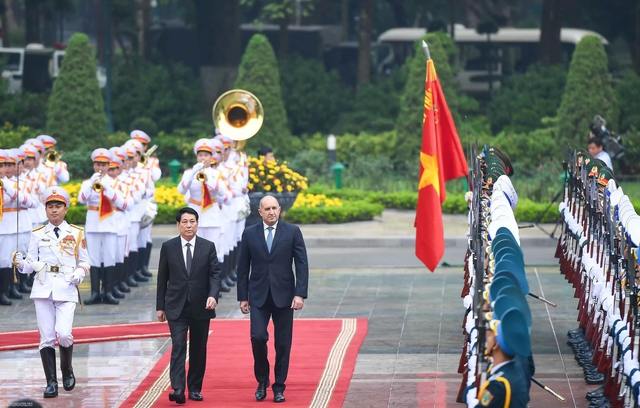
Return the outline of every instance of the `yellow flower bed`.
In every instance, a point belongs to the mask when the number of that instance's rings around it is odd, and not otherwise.
[[[300,193],[297,197],[292,207],[294,208],[299,207],[342,207],[343,205],[339,198],[328,198],[322,194],[314,195],[316,194],[308,194]]]
[[[274,193],[291,192],[298,192],[308,189],[307,178],[295,172],[288,167],[286,161],[280,164],[275,159],[265,164],[262,157],[256,158],[248,157],[249,167],[249,180],[248,187],[251,192],[270,192]]]
[[[181,207],[185,205],[184,196],[177,191],[177,187],[169,187],[162,185],[157,187],[156,187],[154,196],[155,200],[158,204],[165,204],[174,207]],[[71,199],[71,205],[78,205],[78,196],[81,187],[81,183],[71,183],[62,185],[69,194]]]

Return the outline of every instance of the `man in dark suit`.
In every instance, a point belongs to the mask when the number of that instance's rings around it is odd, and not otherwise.
[[[267,358],[268,324],[272,317],[274,326],[276,356],[275,369],[275,381],[272,387],[275,402],[284,402],[285,381],[287,377],[292,340],[293,318],[294,310],[302,310],[308,291],[308,265],[306,249],[300,229],[296,226],[279,220],[280,207],[276,197],[266,196],[261,200],[259,211],[263,221],[245,229],[243,233],[238,268],[237,295],[242,313],[246,314],[250,312],[252,349],[254,358],[254,372],[258,385],[255,396],[258,401],[264,400],[269,382],[270,366]],[[295,277],[292,266],[295,262]]]
[[[172,349],[170,365],[170,379],[173,390],[169,395],[169,400],[181,404],[185,404],[185,370],[187,339],[187,330],[190,329],[190,366],[187,381],[189,400],[202,401],[201,389],[206,366],[207,345],[210,319],[215,318],[215,309],[220,290],[220,269],[214,243],[196,236],[199,215],[195,210],[190,208],[183,208],[178,211],[176,218],[180,236],[163,243],[159,260],[156,309],[159,322],[168,321],[172,342]]]

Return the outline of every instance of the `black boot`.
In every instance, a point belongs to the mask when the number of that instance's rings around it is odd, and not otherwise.
[[[142,260],[145,259],[145,253],[146,247],[144,248],[138,248],[137,256],[136,261],[134,265],[135,270],[134,275],[134,279],[138,282],[147,282],[150,280],[142,274]]]
[[[46,347],[40,350],[41,359],[43,364],[47,384],[46,388],[44,392],[44,398],[53,398],[58,396],[58,388],[56,368],[56,358],[55,349],[50,347]]]
[[[220,280],[220,291],[223,292],[230,292],[231,290],[229,286],[226,282],[228,265],[227,258],[225,257],[222,264]]]
[[[133,265],[136,264],[132,260],[133,257],[137,257],[137,252],[130,252],[129,257],[125,258],[124,267],[126,275],[126,282],[129,287],[137,287],[139,286],[138,282],[134,278],[135,273]]]
[[[23,299],[23,295],[18,291],[18,284],[14,283],[14,279],[13,268],[4,268],[0,270],[0,274],[3,281],[3,285],[6,285],[6,290],[2,292],[11,299],[16,299],[18,300]],[[15,273],[18,274],[18,272]]]
[[[113,281],[115,277],[115,265],[110,267],[106,267],[104,271],[104,295],[103,302],[108,304],[115,305],[119,304],[119,300],[113,296],[113,288],[114,290]]]
[[[0,271],[0,305],[7,306],[13,305],[11,301],[7,295],[9,292],[10,285],[13,280],[13,276],[11,268],[2,268]]]
[[[117,263],[113,268],[113,272],[109,279],[111,289],[110,292],[115,299],[122,299],[126,296],[119,290],[118,286],[120,281],[119,279],[120,275],[120,271]],[[107,285],[102,285],[105,286]]]
[[[141,275],[147,277],[142,272],[145,265],[146,257],[146,250],[147,250],[146,246],[138,248],[138,254],[139,254],[137,262],[137,271],[140,271]]]
[[[30,293],[31,289],[28,285],[28,282],[29,276],[24,274],[19,274],[19,284],[18,291],[21,293]]]
[[[235,286],[235,281],[231,278],[232,268],[232,261],[231,252],[226,258],[224,262],[224,263],[226,267],[225,278],[225,282],[227,286],[231,287]]]
[[[116,265],[118,276],[118,282],[119,282],[116,287],[117,287],[120,292],[125,293],[129,293],[132,291],[131,290],[127,284],[126,281],[127,276],[124,263],[117,263]]]
[[[30,273],[32,274],[27,275],[27,288],[31,291],[35,277],[36,273],[34,272]]]
[[[73,345],[67,347],[59,346],[60,352],[60,366],[62,374],[63,380],[63,386],[65,391],[69,391],[73,390],[76,384],[76,380],[73,371],[72,367],[72,363]]]
[[[91,305],[101,303],[102,301],[100,294],[100,267],[91,267],[90,270],[91,294],[89,298],[84,301],[84,305]]]
[[[148,267],[149,263],[150,263],[150,259],[152,247],[152,243],[147,243],[147,245],[145,249],[143,264],[141,269],[142,271],[142,275],[149,278],[153,276]]]
[[[230,276],[232,280],[237,281],[237,267],[239,259],[240,252],[239,243],[238,244],[232,252],[232,257],[231,255],[232,263],[231,274]]]

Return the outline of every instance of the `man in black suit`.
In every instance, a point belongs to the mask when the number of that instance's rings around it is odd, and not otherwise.
[[[280,207],[276,197],[266,196],[261,200],[259,211],[263,221],[245,229],[243,233],[238,268],[237,295],[242,313],[246,314],[250,312],[252,349],[254,358],[254,372],[258,385],[255,396],[258,401],[264,400],[269,382],[270,366],[267,358],[268,324],[272,317],[274,326],[276,356],[275,371],[275,381],[272,388],[275,402],[284,402],[285,381],[287,377],[292,340],[293,318],[294,310],[302,310],[308,291],[308,265],[306,249],[300,229],[296,226],[279,220]],[[295,277],[292,266],[295,262]]]
[[[187,339],[187,330],[190,329],[190,343],[189,347],[190,365],[187,381],[189,400],[202,401],[201,389],[206,366],[207,345],[210,319],[215,318],[215,309],[220,290],[220,269],[214,243],[196,236],[199,215],[195,210],[187,207],[179,210],[176,216],[180,236],[163,243],[159,260],[156,309],[159,322],[168,321],[172,342],[172,349],[170,365],[170,381],[174,391],[169,394],[169,400],[181,404],[185,404],[185,370]]]

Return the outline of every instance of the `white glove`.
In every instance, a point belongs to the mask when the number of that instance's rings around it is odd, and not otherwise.
[[[101,178],[102,174],[97,172],[93,174],[90,180],[91,180],[92,184],[98,181]]]
[[[198,172],[204,168],[204,163],[200,162],[195,165],[194,165],[192,169],[194,174],[194,175]]]
[[[14,254],[13,262],[16,264],[19,269],[23,269],[24,267],[25,262],[24,260],[24,256],[20,251],[16,251]]]
[[[64,162],[58,161],[55,165],[53,169],[56,174],[60,173],[61,171],[65,169],[66,166]]]
[[[79,268],[72,273],[71,283],[76,286],[80,285],[85,277],[85,273],[83,269]]]

